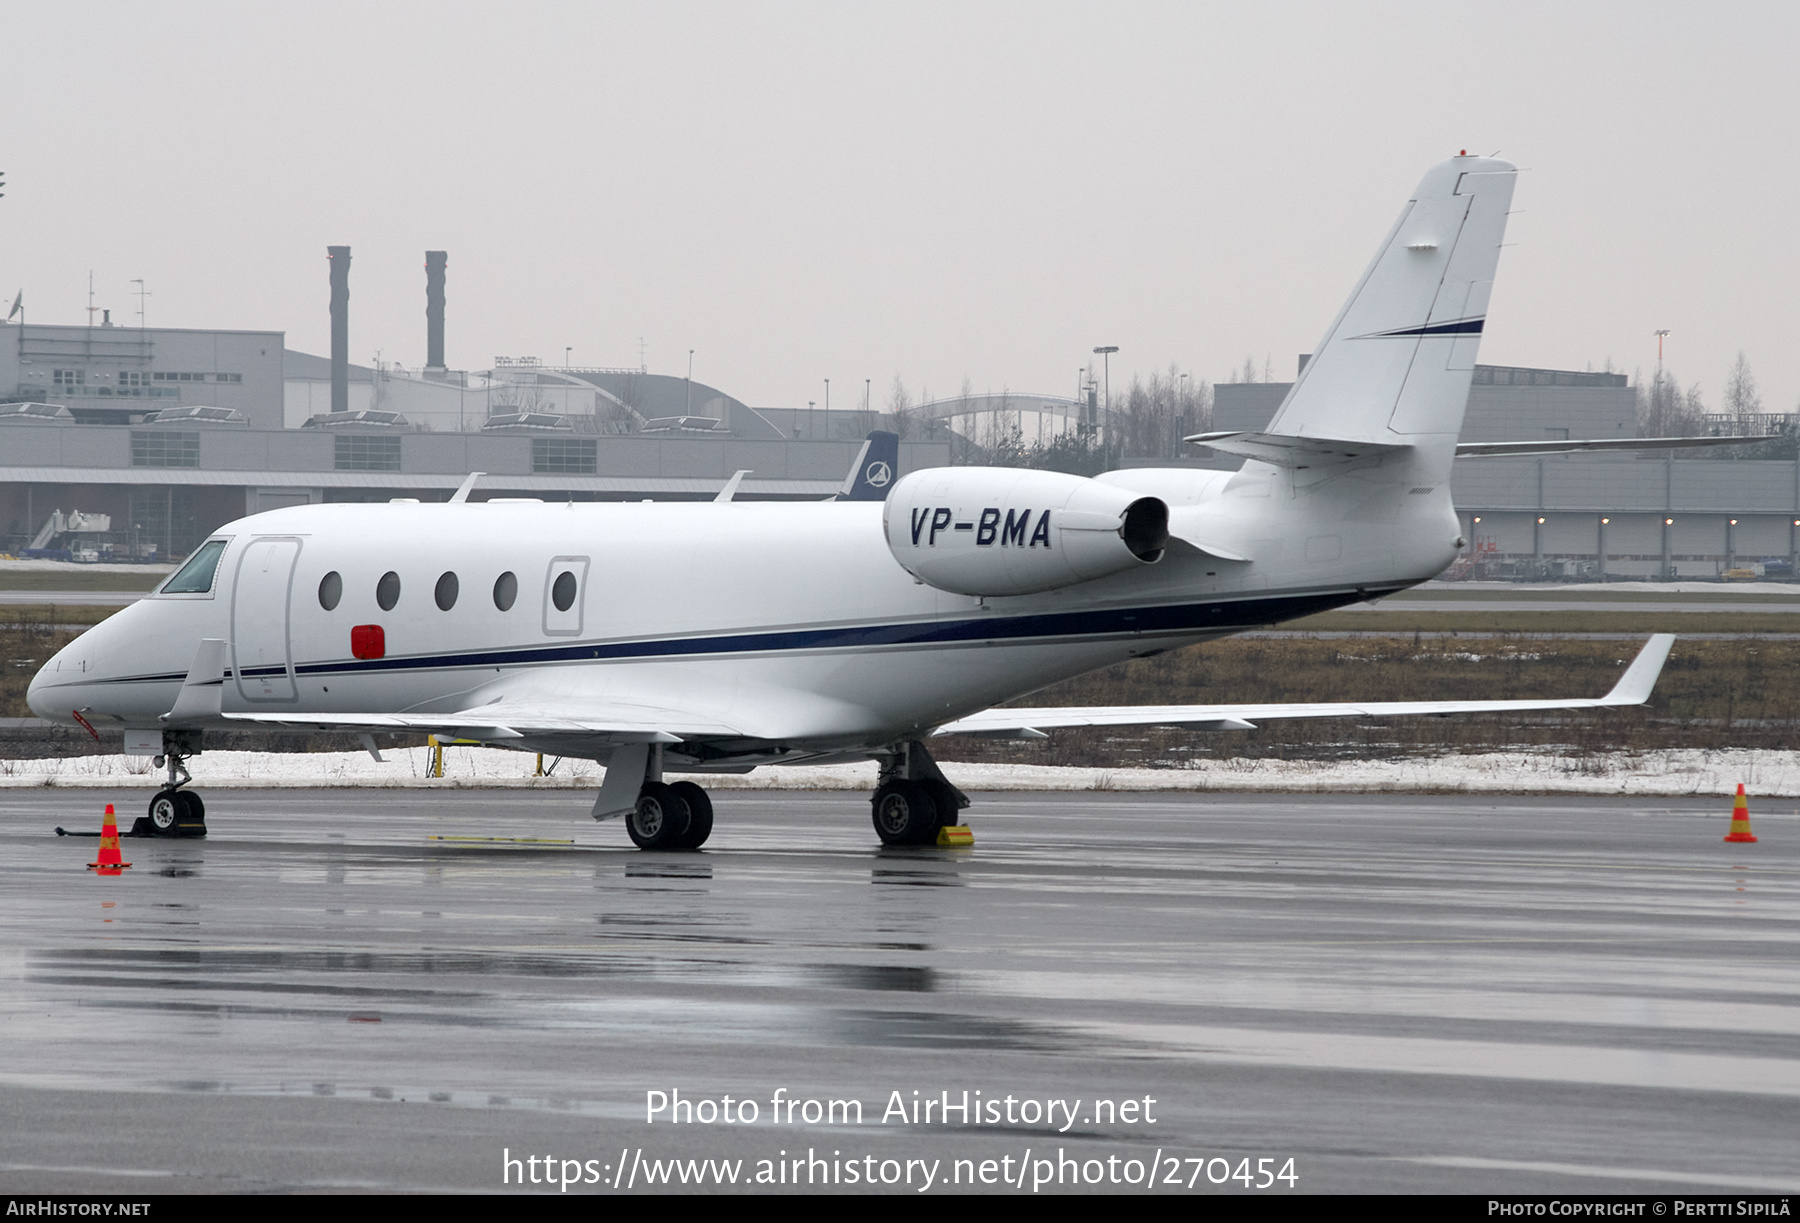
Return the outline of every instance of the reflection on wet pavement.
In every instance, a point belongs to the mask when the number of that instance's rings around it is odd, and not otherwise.
[[[1505,1147],[1520,1161],[1568,1161],[1568,1148],[1538,1135],[1581,1122],[1589,1163],[1678,1169],[1697,1134],[1688,1100],[1734,1093],[1763,1102],[1714,1117],[1703,1140],[1749,1169],[1800,1171],[1765,1114],[1800,1097],[1800,856],[1781,848],[1800,818],[1759,810],[1760,846],[1727,846],[1697,805],[1435,799],[985,795],[971,814],[974,849],[881,851],[853,796],[761,793],[719,796],[716,838],[704,853],[640,854],[561,794],[209,792],[208,841],[133,841],[136,869],[115,880],[89,877],[53,824],[77,825],[93,794],[0,790],[0,1082],[16,1102],[95,1092],[94,1051],[107,1051],[106,1089],[175,1097],[416,1103],[627,1124],[647,1087],[679,1081],[699,1092],[817,1089],[876,1101],[892,1088],[973,1087],[1077,1096],[1159,1094],[1168,1106],[1156,1143],[1244,1146],[1248,1118],[1271,1148],[1309,1147],[1356,1186],[1454,1186],[1455,1159]]]

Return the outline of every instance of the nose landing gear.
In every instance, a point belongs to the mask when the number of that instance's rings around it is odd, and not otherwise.
[[[185,756],[200,753],[200,731],[164,731],[164,754],[153,759],[157,767],[168,767],[167,784],[151,798],[147,815],[135,821],[132,833],[139,836],[202,837],[207,835],[204,804],[199,794],[180,788],[192,780],[184,763]]]

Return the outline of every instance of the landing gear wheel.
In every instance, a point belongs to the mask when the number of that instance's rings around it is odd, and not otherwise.
[[[958,823],[959,809],[955,790],[949,783],[935,778],[921,779],[918,783],[926,789],[937,809],[939,827],[951,826]],[[931,841],[935,843],[935,830]]]
[[[148,819],[152,836],[177,836],[177,828],[187,815],[188,805],[185,795],[181,791],[165,790],[155,794],[149,804]]]
[[[200,794],[192,791],[181,791],[180,794],[184,796],[189,806],[188,818],[193,821],[203,823],[205,816],[205,808]]]
[[[636,807],[626,818],[627,831],[633,843],[642,849],[652,850],[678,848],[687,833],[691,821],[688,806],[674,788],[666,784],[651,782],[642,787]]]
[[[713,810],[710,797],[702,787],[695,783],[681,780],[667,787],[686,804],[689,812],[689,824],[686,832],[676,847],[687,849],[698,849],[707,841],[713,826]]]
[[[933,844],[940,819],[937,805],[929,791],[919,782],[896,780],[882,784],[876,791],[872,803],[872,818],[876,832],[886,846]]]

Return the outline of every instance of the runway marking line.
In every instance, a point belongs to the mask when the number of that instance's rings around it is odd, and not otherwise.
[[[489,837],[431,834],[426,839],[433,841],[468,843],[546,845],[569,846],[573,847],[576,843],[571,839],[561,839],[522,837]]]

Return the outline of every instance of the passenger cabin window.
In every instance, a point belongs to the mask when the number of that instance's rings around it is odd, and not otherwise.
[[[456,603],[459,591],[459,581],[455,573],[447,571],[441,575],[437,582],[434,593],[437,606],[443,611],[449,612]]]
[[[325,575],[319,586],[318,599],[322,608],[327,611],[335,610],[341,600],[343,587],[341,575],[335,570]]]
[[[493,600],[497,609],[503,612],[509,611],[516,601],[518,590],[518,582],[514,572],[503,572],[496,581],[493,591]]]
[[[400,580],[396,572],[390,571],[382,576],[377,585],[376,598],[379,606],[384,612],[394,609],[400,595]]]
[[[555,579],[552,588],[552,602],[558,611],[565,612],[573,605],[577,590],[577,581],[573,573],[564,572]]]
[[[224,540],[210,540],[203,544],[188,561],[163,587],[161,593],[206,593],[211,590],[217,566],[228,541]]]

